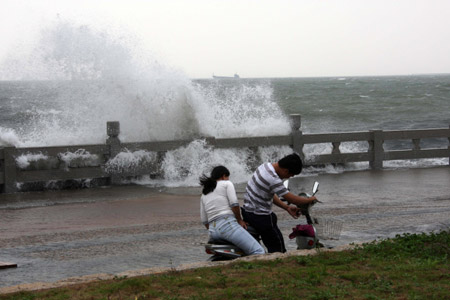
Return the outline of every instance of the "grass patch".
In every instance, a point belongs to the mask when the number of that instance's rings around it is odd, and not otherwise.
[[[268,261],[235,262],[229,265],[130,278],[117,278],[110,280],[34,292],[23,292],[0,296],[0,300],[13,299],[21,300],[58,299],[198,299],[359,299],[450,299],[450,267],[449,263],[450,245],[450,231],[442,231],[438,233],[424,234],[409,234],[399,235],[394,238],[361,245],[352,250],[339,252],[321,252],[313,256],[300,256]]]

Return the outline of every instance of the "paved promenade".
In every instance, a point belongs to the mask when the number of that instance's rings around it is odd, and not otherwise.
[[[154,267],[168,267],[207,260],[202,244],[207,240],[207,233],[199,219],[199,188],[180,188],[158,189],[141,186],[123,186],[82,190],[23,193],[8,195],[0,193],[0,261],[17,262],[18,268],[0,269],[0,288],[38,281],[54,282],[68,277],[102,273],[117,274],[124,271]],[[313,177],[301,177],[291,181],[291,190],[297,192],[303,187],[309,189],[315,180],[320,182],[319,198],[323,203],[317,204],[313,211],[314,215],[342,220],[344,225],[340,240],[326,242],[332,246],[368,241],[407,232],[426,232],[450,228],[450,167],[437,167],[426,169],[363,171],[321,175]],[[295,242],[286,238],[292,228],[301,221],[293,219],[286,213],[277,210],[280,224],[289,250],[295,249]],[[242,196],[244,185],[237,185],[238,196]]]

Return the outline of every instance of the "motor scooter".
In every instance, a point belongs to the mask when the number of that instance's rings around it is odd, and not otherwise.
[[[241,249],[227,241],[223,240],[210,240],[205,245],[205,252],[211,255],[208,260],[211,261],[217,261],[230,260],[245,256],[245,253]],[[310,249],[319,244],[314,225],[314,218],[311,217],[310,212],[310,208],[316,203],[312,203],[305,205],[298,205],[302,215],[305,215],[308,225],[309,230],[298,230],[295,234],[297,245],[297,249]],[[255,229],[247,225],[247,229],[252,236],[259,242],[261,240],[259,235]],[[319,183],[316,181],[313,186],[312,192],[312,196],[318,192]],[[305,193],[300,193],[299,196],[309,197],[311,196]],[[289,190],[289,182],[287,179],[284,184]]]
[[[241,249],[228,241],[225,240],[209,239],[205,247],[205,252],[211,255],[208,260],[211,261],[219,261],[230,260],[245,256],[246,256],[245,252]],[[256,230],[252,226],[247,225],[247,231],[260,243],[260,237]]]
[[[323,244],[320,243],[315,225],[319,224],[318,218],[313,218],[310,213],[310,209],[314,206],[313,205],[320,201],[317,200],[306,204],[298,205],[297,206],[300,210],[301,215],[305,216],[307,222],[308,223],[304,225],[300,224],[294,227],[292,232],[289,236],[290,239],[296,238],[297,250],[304,249],[310,249],[318,247],[323,247]],[[316,181],[313,186],[312,190],[312,194],[305,193],[303,192],[298,195],[307,198],[314,196],[318,191],[319,186],[319,182]]]

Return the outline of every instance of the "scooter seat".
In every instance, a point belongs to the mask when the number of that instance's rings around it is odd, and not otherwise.
[[[223,245],[232,244],[228,241],[223,239],[212,239],[210,238],[207,243],[210,244]]]

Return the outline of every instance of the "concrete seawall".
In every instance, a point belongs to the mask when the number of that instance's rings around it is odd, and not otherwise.
[[[102,273],[109,274],[119,274],[125,271],[159,267],[164,268],[205,261],[207,257],[201,245],[207,240],[207,234],[199,219],[199,188],[154,189],[143,186],[113,186],[104,188],[11,194],[0,194],[0,261],[10,261],[18,264],[17,268],[0,270],[0,288],[41,281],[54,282],[70,277]],[[364,171],[295,178],[291,183],[291,191],[300,191],[301,187],[310,188],[316,179],[320,182],[319,198],[323,203],[317,204],[313,211],[315,215],[345,221],[340,241],[326,241],[331,246],[336,246],[388,237],[407,232],[427,232],[450,228],[450,167],[438,167],[424,169]],[[287,235],[299,221],[291,218],[285,212],[276,210],[288,249],[295,250],[295,242],[288,239]],[[237,185],[238,196],[242,196],[244,185]]]

